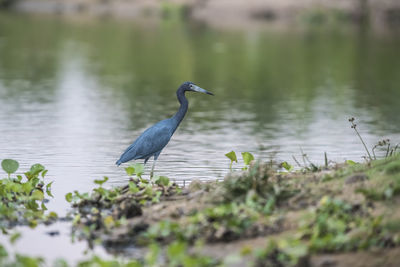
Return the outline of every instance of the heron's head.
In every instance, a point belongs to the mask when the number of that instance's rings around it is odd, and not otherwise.
[[[184,82],[180,87],[180,89],[183,89],[183,91],[190,91],[203,93],[211,95],[213,95],[214,94],[196,85],[192,82],[186,81],[188,82]]]

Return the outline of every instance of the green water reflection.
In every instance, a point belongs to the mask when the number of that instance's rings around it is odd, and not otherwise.
[[[214,110],[226,109],[230,105],[235,105],[254,114],[254,120],[264,123],[276,119],[276,105],[288,108],[287,103],[295,98],[297,106],[307,112],[320,92],[325,91],[339,103],[349,97],[357,107],[373,111],[373,123],[390,125],[393,130],[400,131],[400,66],[399,55],[400,39],[396,37],[377,37],[361,31],[311,31],[303,34],[286,32],[280,33],[263,31],[231,32],[216,31],[197,25],[170,23],[148,26],[113,21],[69,22],[50,18],[44,19],[2,15],[0,19],[0,66],[1,80],[5,87],[13,87],[9,94],[17,96],[26,90],[44,91],[51,96],[56,91],[62,51],[69,45],[74,47],[75,56],[83,57],[87,70],[99,83],[103,90],[118,90],[129,100],[126,105],[145,100],[147,109],[161,115],[175,111],[176,103],[171,93],[183,80],[192,80],[213,91],[218,95],[218,99],[201,103],[197,108],[208,109],[211,105]],[[126,107],[133,112],[130,119],[137,117],[133,108]]]

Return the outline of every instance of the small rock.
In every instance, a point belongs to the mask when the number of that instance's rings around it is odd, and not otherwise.
[[[358,182],[364,181],[368,179],[368,176],[364,174],[354,174],[354,175],[347,177],[345,181],[346,184],[350,184]]]
[[[53,230],[55,231],[50,231],[46,232],[47,235],[52,236],[56,236],[60,234],[61,233],[57,230]]]

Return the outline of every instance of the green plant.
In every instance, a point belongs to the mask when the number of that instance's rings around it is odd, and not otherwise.
[[[4,159],[1,163],[1,165],[4,171],[8,174],[8,177],[9,179],[11,174],[16,172],[17,171],[19,167],[19,163],[17,161],[10,159]]]
[[[182,221],[177,221],[163,220],[152,225],[147,231],[142,234],[142,238],[148,242],[154,240],[163,241],[169,243],[175,240],[179,241],[192,242],[199,239],[203,239],[209,242],[222,241],[232,241],[244,235],[248,235],[255,230],[252,227],[259,217],[258,213],[250,207],[244,204],[228,203],[202,209],[189,216]]]
[[[293,170],[294,168],[293,166],[288,163],[288,162],[285,161],[281,163],[281,167],[282,167],[289,172]]]
[[[335,199],[325,195],[319,202],[316,208],[307,213],[304,217],[296,231],[289,236],[280,237],[269,240],[267,246],[263,249],[254,251],[256,259],[256,266],[299,266],[302,259],[306,262],[310,254],[324,252],[337,252],[363,250],[373,247],[391,247],[399,243],[398,229],[398,225],[394,223],[383,225],[381,216],[372,216],[365,207],[359,205],[355,205],[339,199]]]
[[[369,160],[372,161],[373,159],[370,153],[368,148],[367,147],[365,142],[361,136],[357,129],[357,124],[355,122],[355,118],[353,117],[349,119],[349,121],[351,124],[351,128],[354,129],[354,130],[359,138],[365,149],[368,155]]]
[[[57,259],[53,265],[48,265],[42,257],[32,257],[20,254],[10,255],[7,251],[4,246],[0,244],[0,265],[3,267],[12,267],[16,266],[23,267],[36,267],[45,266],[66,267],[70,266],[89,267],[138,267],[161,266],[176,266],[189,267],[194,266],[203,267],[220,266],[220,261],[214,259],[210,257],[200,254],[195,251],[189,249],[187,243],[178,241],[176,241],[167,246],[164,252],[157,243],[150,244],[147,252],[142,259],[123,259],[119,258],[107,259],[103,259],[95,255],[88,259],[79,261],[75,264],[70,264],[64,259]]]
[[[233,162],[237,162],[236,163],[238,162],[237,159],[236,153],[233,151],[227,153],[224,155],[230,159],[230,170],[232,170],[232,166]]]
[[[254,156],[249,152],[242,152],[241,154],[245,166],[241,169],[243,170],[247,170],[249,168],[250,164],[254,159]],[[234,162],[238,162],[237,156],[235,152],[233,151],[226,153],[225,156],[230,159],[230,165],[229,169],[232,170],[233,161]]]
[[[241,169],[243,170],[247,170],[250,164],[254,159],[254,156],[249,152],[241,152],[242,156],[245,166],[245,167]]]
[[[163,195],[176,194],[180,191],[176,184],[171,182],[166,176],[155,176],[152,183],[142,177],[143,172],[142,165],[137,165],[128,167],[126,170],[128,175],[134,175],[126,186],[122,187],[108,188],[103,185],[109,179],[105,177],[101,180],[95,180],[94,183],[99,186],[95,188],[90,192],[80,193],[77,191],[67,193],[65,197],[67,201],[71,203],[75,209],[73,211],[74,218],[73,224],[80,236],[90,241],[103,231],[110,232],[114,228],[124,225],[127,219],[142,215],[142,207],[150,205],[160,202]]]
[[[47,209],[44,201],[46,193],[48,197],[53,197],[51,190],[52,181],[46,184],[45,177],[47,171],[43,165],[39,164],[35,164],[31,166],[30,170],[24,173],[24,178],[21,174],[14,177],[10,175],[18,170],[19,163],[13,160],[3,160],[2,165],[3,169],[7,172],[9,178],[1,179],[0,182],[0,228],[4,230],[4,229],[12,227],[18,224],[26,224],[35,227],[38,222],[51,221],[55,220],[57,218],[57,214],[53,212],[46,213]]]
[[[395,155],[397,150],[399,146],[399,144],[393,147],[390,142],[390,139],[384,139],[375,144],[375,145],[372,149],[373,155],[375,160],[377,159],[376,157],[375,150],[380,147],[384,149],[385,153],[384,159]]]
[[[144,165],[139,163],[137,163],[125,168],[125,170],[129,177],[135,175],[138,179],[142,178],[142,174],[144,173]]]
[[[395,195],[396,196],[400,194],[400,180],[398,179],[397,179],[379,188],[365,188],[361,187],[356,189],[355,192],[363,194],[365,198],[375,201],[379,201],[392,199]]]
[[[295,238],[285,238],[277,240],[273,239],[269,239],[265,248],[256,250],[253,253],[255,257],[255,266],[301,266],[299,262],[302,258],[306,258],[309,254],[309,250],[307,244]],[[309,266],[306,263],[305,266]]]
[[[333,199],[325,195],[320,201],[318,207],[315,211],[308,215],[300,230],[302,238],[309,240],[309,247],[310,251],[317,252],[350,251],[360,249],[364,249],[381,244],[384,245],[388,241],[382,230],[382,216],[375,217],[371,215],[362,207],[357,205],[353,205],[344,201],[337,199]]]
[[[8,252],[6,250],[3,245],[0,244],[0,265],[4,267],[12,267],[16,266],[27,267],[39,267],[44,265],[44,259],[40,257],[31,257],[19,254],[14,255],[14,257],[10,257]]]
[[[289,184],[283,179],[275,180],[272,182],[270,181],[271,175],[271,170],[262,165],[257,161],[248,171],[239,175],[233,175],[228,177],[224,180],[222,185],[224,189],[222,196],[224,202],[237,202],[239,203],[245,199],[249,205],[250,204],[258,210],[268,211],[281,201],[288,198],[297,192],[297,190],[291,188]]]

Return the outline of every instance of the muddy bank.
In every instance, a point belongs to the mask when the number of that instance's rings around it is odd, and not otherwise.
[[[400,2],[395,0],[346,0],[330,1],[308,0],[285,0],[281,1],[267,0],[173,0],[165,1],[149,0],[143,1],[111,0],[26,0],[4,1],[2,5],[19,12],[56,14],[66,16],[79,16],[110,17],[126,19],[138,19],[149,18],[157,20],[174,17],[178,17],[198,21],[216,27],[250,27],[266,25],[279,28],[298,27],[314,24],[318,25],[342,23],[358,24],[368,24],[377,30],[394,30],[400,27]]]
[[[73,193],[68,197],[74,207],[74,232],[80,239],[85,239],[91,244],[100,243],[111,252],[131,256],[132,247],[146,251],[155,245],[168,251],[175,246],[188,248],[188,253],[195,252],[197,256],[213,259],[211,266],[222,264],[229,266],[253,265],[258,266],[346,266],[374,266],[379,262],[385,262],[385,266],[395,266],[400,263],[398,257],[400,241],[400,211],[398,205],[400,190],[400,158],[396,156],[366,164],[348,163],[329,167],[309,168],[294,172],[280,172],[268,164],[255,163],[246,171],[229,173],[222,182],[192,182],[189,187],[181,188],[164,177],[158,177],[156,181],[149,182],[139,177],[133,177],[127,186],[105,190],[101,185],[90,194]]]

